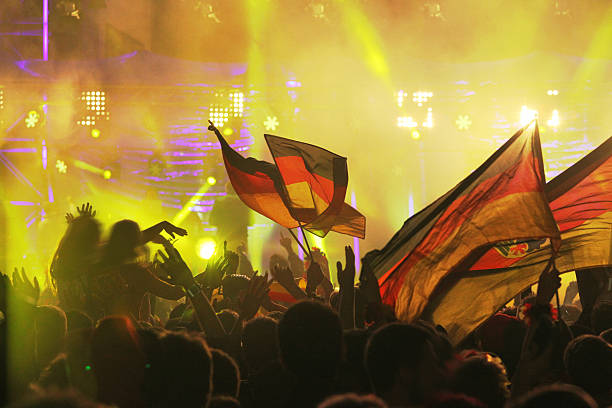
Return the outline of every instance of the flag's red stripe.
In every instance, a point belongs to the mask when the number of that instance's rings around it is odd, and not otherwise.
[[[319,175],[311,173],[307,168],[302,157],[296,156],[286,156],[274,158],[285,183],[287,185],[298,183],[306,181],[311,186],[312,190],[328,204],[331,202],[334,190],[334,185],[333,181]]]
[[[529,192],[542,191],[540,181],[533,169],[534,163],[532,155],[523,158],[520,162],[504,171],[477,184],[471,192],[458,198],[448,207],[424,239],[417,247],[388,272],[380,278],[381,293],[386,304],[394,305],[400,289],[403,284],[405,275],[417,262],[426,257],[439,245],[452,235],[454,231],[478,212],[494,202],[506,196],[523,192]],[[392,279],[387,279],[392,275]]]

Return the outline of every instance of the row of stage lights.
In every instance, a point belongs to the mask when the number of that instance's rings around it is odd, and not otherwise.
[[[396,125],[400,128],[412,129],[411,136],[414,139],[420,139],[420,132],[418,132],[419,123],[411,116],[398,116]],[[526,106],[522,106],[520,113],[520,122],[523,127],[534,119],[538,117],[538,112],[534,110],[530,109]],[[417,91],[412,94],[412,100],[417,106],[421,107],[433,97],[433,92]],[[455,121],[456,128],[461,131],[469,130],[472,124],[472,120],[470,116],[466,114],[460,114]],[[560,127],[561,119],[558,109],[553,109],[551,116],[546,122],[549,127],[556,128]],[[434,124],[433,119],[433,111],[431,107],[427,109],[426,120],[420,125],[424,128],[432,128]],[[403,107],[404,101],[409,96],[407,92],[400,90],[397,94],[397,104],[399,108]],[[559,91],[555,89],[548,89],[546,95],[553,96],[559,96]]]
[[[110,120],[110,115],[106,108],[106,91],[85,91],[81,92],[80,100],[84,101],[86,105],[87,114],[76,123],[83,126],[95,126],[97,121],[103,119]]]

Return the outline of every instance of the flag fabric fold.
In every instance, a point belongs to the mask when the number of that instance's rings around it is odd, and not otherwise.
[[[547,184],[545,188],[552,212],[561,233],[561,243],[555,262],[560,273],[589,268],[612,265],[612,137],[600,146]],[[502,243],[490,250],[472,266],[471,270],[461,275],[453,282],[449,282],[446,288],[431,302],[429,317],[446,328],[451,339],[455,343],[461,340],[525,288],[535,283],[552,255],[552,250],[549,239],[532,240],[514,240],[508,243]]]
[[[466,270],[487,250],[497,243],[517,238],[522,240],[550,238],[557,247],[559,243],[559,231],[549,208],[544,191],[545,179],[537,123],[533,122],[516,133],[485,162],[454,188],[405,222],[403,226],[382,250],[368,254],[367,259],[369,265],[379,278],[383,302],[393,306],[397,315],[401,320],[410,321],[421,317],[430,299],[441,282],[459,271]]]
[[[215,129],[215,133],[220,143],[225,166],[231,183],[238,196],[248,207],[287,228],[301,227],[314,234],[323,237],[331,230],[365,239],[365,217],[344,202],[348,181],[347,159],[316,146],[271,135],[265,135],[268,146],[273,156],[275,164],[250,158],[245,158],[233,149],[223,137],[219,131]]]

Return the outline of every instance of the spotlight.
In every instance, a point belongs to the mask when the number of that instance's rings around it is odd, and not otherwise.
[[[555,96],[559,95],[559,91],[555,89],[553,91],[552,89],[547,91],[547,95],[551,96]]]
[[[560,124],[560,116],[558,110],[557,111],[556,109],[552,111],[552,115],[550,120],[547,121],[548,126],[557,128]]]
[[[467,130],[471,127],[472,122],[469,115],[459,115],[456,121],[455,120],[456,125],[459,130]]]
[[[107,169],[105,169],[102,174],[104,179],[108,180],[111,179],[112,175],[112,174],[111,170]]]
[[[197,245],[197,252],[199,257],[206,260],[210,259],[214,254],[216,249],[216,245],[215,241],[210,238],[204,238],[199,241]]]
[[[207,183],[212,186],[213,185],[215,185],[217,181],[215,177],[211,176],[210,175],[207,179]]]
[[[425,122],[423,122],[423,127],[432,128],[433,126],[433,115],[432,108],[428,108],[427,117]]]
[[[59,173],[64,174],[67,172],[67,166],[63,160],[59,160],[59,158],[56,162],[56,168]]]
[[[432,96],[433,98],[433,92],[429,92],[419,91],[413,93],[413,102],[414,102],[419,106],[423,106],[423,103],[426,103]]]
[[[107,96],[105,91],[91,91],[82,91],[81,94],[80,100],[85,102],[84,107],[87,112],[85,116],[81,117],[81,119],[77,121],[77,124],[84,126],[95,126],[97,121],[110,119],[106,104],[107,100]]]
[[[30,111],[29,111],[25,118],[25,124],[27,128],[34,128],[40,121],[40,115],[36,110],[32,110]]]
[[[398,107],[402,107],[403,106],[403,102],[404,100],[408,95],[407,93],[401,90],[397,92],[397,101]]]
[[[411,138],[415,140],[419,140],[421,136],[420,132],[416,129],[411,132]]]
[[[397,125],[398,127],[407,128],[413,128],[418,126],[418,123],[414,121],[412,117],[398,117],[397,120]]]
[[[265,129],[269,131],[275,131],[279,125],[279,122],[276,116],[267,116],[267,117],[263,124],[264,124]]]
[[[94,129],[90,130],[92,131],[90,132],[92,137],[97,139],[98,138],[100,137],[101,133],[99,129],[94,128]]]
[[[222,132],[224,136],[231,136],[234,132],[232,128],[228,127],[227,126],[224,130],[223,128],[223,132]]]
[[[520,116],[520,122],[521,126],[525,126],[529,124],[534,119],[538,118],[538,114],[537,110],[533,110],[528,108],[527,106],[523,105],[521,109]]]
[[[4,108],[4,90],[0,88],[0,110],[3,110]]]

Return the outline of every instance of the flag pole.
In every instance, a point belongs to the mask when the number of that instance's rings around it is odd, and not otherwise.
[[[293,237],[297,243],[301,248],[304,252],[305,253],[307,253],[308,252],[303,245],[299,240],[298,238],[290,228],[288,228],[288,230]]]
[[[299,227],[302,232],[303,238],[304,236],[304,241],[308,250],[308,253],[312,261],[312,255],[310,247],[304,230],[302,226],[301,222],[298,221]]]

